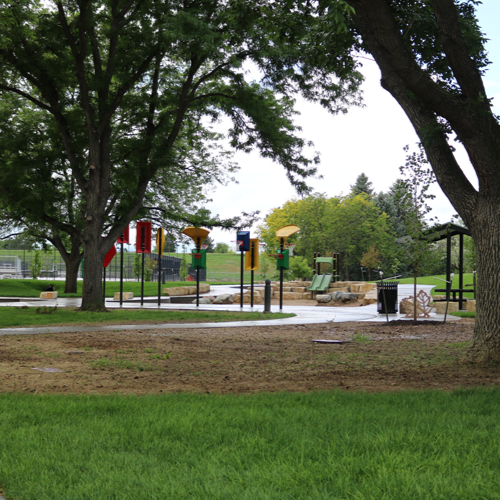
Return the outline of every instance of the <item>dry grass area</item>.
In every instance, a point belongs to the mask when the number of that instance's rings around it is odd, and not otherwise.
[[[473,320],[412,325],[407,322],[375,323],[338,323],[300,326],[251,327],[236,329],[171,329],[8,336],[0,336],[0,391],[5,392],[63,393],[91,393],[96,394],[119,393],[148,394],[183,391],[195,392],[239,393],[324,390],[338,387],[347,390],[380,391],[411,389],[437,389],[450,390],[462,387],[499,385],[500,379],[500,365],[474,365],[467,362],[467,349],[472,338]],[[342,339],[343,344],[314,344],[311,339]]]

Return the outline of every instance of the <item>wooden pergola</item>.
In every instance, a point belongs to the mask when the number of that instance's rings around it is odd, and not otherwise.
[[[456,293],[458,293],[459,310],[463,308],[463,292],[471,292],[475,290],[464,289],[463,280],[464,239],[464,235],[470,236],[470,231],[466,228],[455,224],[451,223],[441,224],[436,226],[424,232],[424,236],[428,241],[433,242],[440,241],[446,239],[447,241],[446,254],[446,277],[447,281],[450,281],[451,269],[451,238],[458,235],[459,237],[459,268],[458,272],[459,276],[459,288],[455,289],[451,288],[449,291],[453,293],[453,300],[456,300]],[[447,289],[436,289],[436,291],[443,291],[447,293],[447,300],[449,300]]]

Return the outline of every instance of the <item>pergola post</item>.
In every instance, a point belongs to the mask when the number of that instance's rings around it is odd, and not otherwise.
[[[463,309],[463,291],[464,287],[463,282],[463,260],[464,254],[463,256],[464,236],[462,232],[459,235],[459,290],[460,288],[459,297],[459,310]]]
[[[451,272],[451,234],[448,228],[447,233],[447,253],[446,274],[446,280],[450,282]],[[446,298],[449,303],[450,298],[449,295],[450,294],[449,289],[452,288],[452,284],[450,284],[450,287],[447,287]]]

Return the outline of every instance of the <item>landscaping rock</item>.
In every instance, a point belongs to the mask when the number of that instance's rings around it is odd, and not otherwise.
[[[47,300],[52,299],[56,299],[58,295],[58,292],[41,292],[40,297],[40,299],[45,299]]]
[[[232,294],[229,294],[225,293],[227,294],[222,294],[216,297],[213,302],[215,304],[231,304],[234,302],[234,298]]]
[[[176,296],[191,295],[196,294],[197,290],[197,286],[182,286],[180,287],[164,288],[163,293],[169,296]],[[205,283],[200,283],[199,288],[200,293],[206,293],[210,292],[210,285]]]
[[[263,300],[262,295],[258,292],[254,291],[254,304],[262,304]],[[244,292],[243,297],[243,303],[250,304],[251,301],[250,292]],[[234,297],[234,303],[236,304],[240,304],[240,294],[235,292]]]
[[[286,300],[301,300],[302,298],[303,293],[301,292],[285,292],[284,290],[283,295],[283,299]],[[279,289],[275,294],[276,299],[278,296],[279,298]]]
[[[407,314],[414,313],[414,304],[413,300],[409,299],[403,299],[400,303],[399,312],[402,314]],[[422,312],[421,304],[417,301],[417,316],[418,316],[423,313]]]
[[[134,295],[133,292],[123,292],[123,300],[129,300],[133,299]],[[115,301],[119,301],[120,299],[120,292],[116,292],[114,295],[114,299]]]
[[[345,303],[349,303],[354,302],[358,300],[358,294],[356,293],[344,293],[341,299],[342,302]]]
[[[199,302],[199,304],[210,304],[213,302],[210,299],[210,297],[200,297]],[[195,299],[191,302],[194,304],[196,304],[196,299]]]
[[[468,301],[467,299],[466,306],[467,312],[475,312],[476,310],[476,300],[473,300],[469,299]]]
[[[343,291],[334,291],[336,292],[332,292],[330,295],[333,301],[336,302],[341,300],[341,298],[345,292]]]
[[[332,301],[332,296],[329,294],[324,294],[320,295],[316,295],[316,299],[318,303],[328,303]]]
[[[307,291],[307,287],[293,286],[295,287],[286,286],[285,288],[285,285],[283,289],[285,293],[286,292],[293,292],[297,293],[298,292],[303,293]]]
[[[439,314],[445,314],[446,308],[446,302],[438,302],[434,304],[434,305],[436,309],[436,313]],[[453,312],[458,312],[458,306],[459,306],[458,302],[450,302],[448,308],[448,313]]]
[[[337,291],[331,294],[331,296],[333,301],[336,302],[349,303],[354,302],[358,300],[358,294],[354,293],[349,293],[341,291]]]

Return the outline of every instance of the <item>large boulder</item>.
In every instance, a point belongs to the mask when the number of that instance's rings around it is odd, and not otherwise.
[[[212,302],[210,297],[200,297],[199,300],[199,304],[211,304]],[[195,299],[191,302],[194,304],[196,304],[196,299]]]
[[[410,314],[414,313],[414,303],[412,299],[403,299],[400,303],[399,312],[402,314]],[[421,305],[417,300],[417,315],[419,315],[423,313]]]
[[[331,302],[332,300],[332,296],[329,294],[318,294],[320,295],[316,295],[316,300],[317,302],[322,304]]]
[[[439,314],[445,314],[446,310],[446,302],[438,302],[434,304],[436,309],[436,313]],[[453,312],[458,312],[459,303],[457,302],[449,302],[448,309],[448,313]]]
[[[217,296],[212,303],[217,304],[231,304],[234,302],[234,298],[232,294],[231,294],[225,293],[227,294],[222,294]]]
[[[351,293],[340,291],[338,291],[331,294],[332,300],[335,302],[347,303],[351,303],[357,301],[358,299],[358,294],[356,293]]]
[[[164,288],[162,293],[169,296],[173,296],[192,295],[197,293],[197,289],[196,285],[192,286],[187,286]],[[210,285],[205,283],[199,283],[199,289],[200,293],[206,293],[210,292]]]
[[[256,290],[254,290],[254,304],[262,304],[263,302],[263,296],[260,291]],[[251,302],[251,296],[250,292],[244,292],[243,297],[243,303],[250,304]],[[241,304],[240,293],[235,293],[233,297],[233,302],[236,304]]]

